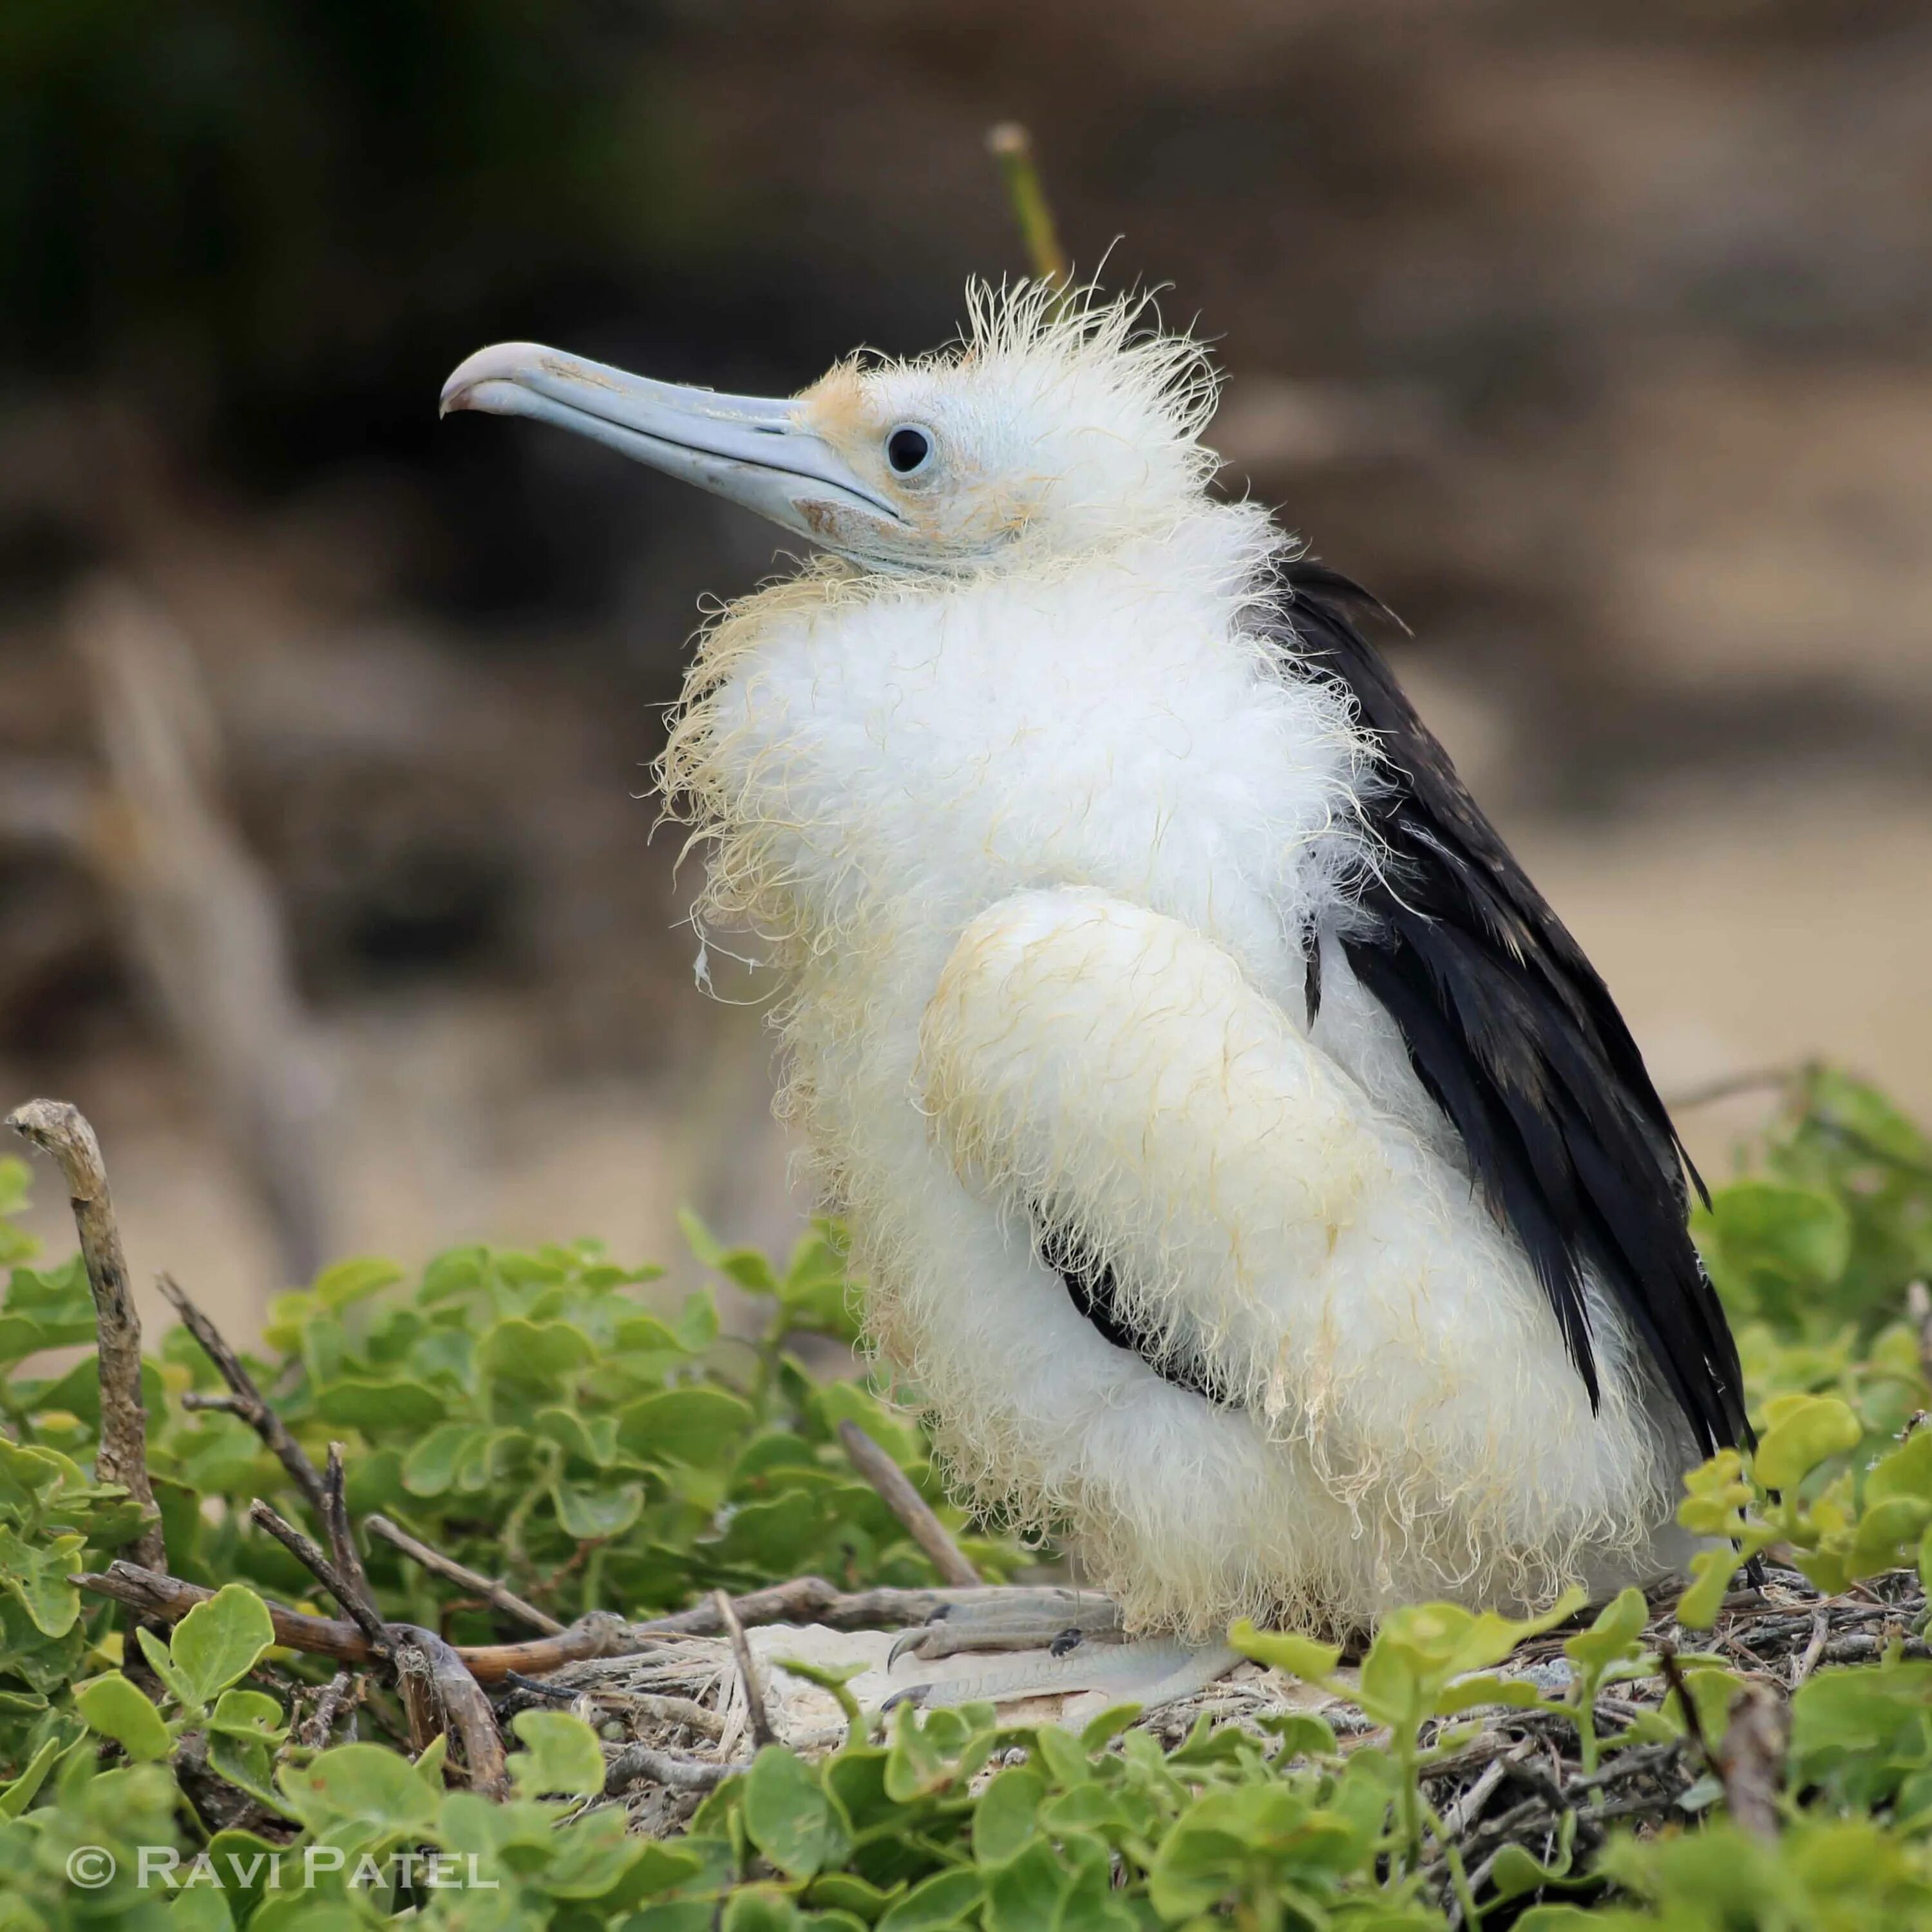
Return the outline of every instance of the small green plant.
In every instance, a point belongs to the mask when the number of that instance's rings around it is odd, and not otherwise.
[[[316,1609],[315,1577],[248,1519],[256,1496],[301,1514],[303,1493],[231,1405],[212,1361],[185,1329],[164,1336],[142,1380],[170,1574],[208,1593],[169,1629],[128,1626],[73,1580],[128,1547],[142,1523],[126,1493],[90,1474],[101,1407],[94,1362],[37,1375],[32,1358],[92,1336],[92,1304],[80,1263],[40,1269],[7,1217],[25,1198],[20,1164],[0,1163],[0,1929],[78,1932],[110,1917],[135,1932],[342,1932],[410,1913],[431,1927],[556,1927],[559,1932],[938,1932],[938,1928],[1326,1928],[1654,1927],[1663,1932],[1917,1926],[1932,1912],[1932,1672],[1922,1631],[1932,1527],[1932,1397],[1904,1290],[1928,1258],[1922,1143],[1869,1090],[1821,1074],[1804,1086],[1758,1174],[1718,1191],[1700,1237],[1742,1324],[1758,1446],[1690,1472],[1682,1519],[1710,1543],[1674,1606],[1627,1589],[1576,1628],[1574,1595],[1522,1621],[1433,1604],[1393,1611],[1359,1658],[1286,1633],[1238,1630],[1241,1648],[1334,1702],[1192,1729],[1168,1748],[1124,1706],[1076,1731],[1002,1720],[991,1707],[868,1714],[839,1667],[788,1664],[841,1705],[843,1742],[815,1760],[770,1744],[712,1791],[674,1838],[640,1837],[604,1792],[610,1748],[576,1709],[525,1708],[508,1720],[502,1797],[467,1788],[442,1733],[410,1749],[403,1704],[371,1682],[356,1742],[310,1724],[329,1665],[280,1646],[266,1599]],[[350,1514],[374,1511],[564,1620],[592,1609],[635,1617],[814,1571],[841,1588],[932,1582],[928,1561],[841,1451],[837,1424],[855,1420],[938,1502],[924,1436],[853,1378],[814,1377],[796,1340],[852,1336],[836,1229],[816,1228],[782,1267],[689,1226],[693,1251],[758,1316],[742,1340],[726,1333],[710,1292],[667,1306],[646,1270],[616,1267],[592,1245],[440,1256],[412,1282],[382,1262],[349,1262],[278,1303],[250,1373],[314,1461],[344,1444]],[[1752,1765],[1730,1718],[1750,1665],[1724,1603],[1753,1554],[1795,1564],[1826,1597],[1763,1613],[1790,1633],[1790,1748]],[[379,1544],[366,1556],[382,1615],[476,1645],[515,1636],[498,1610]],[[1751,1772],[1776,1802],[1748,1832],[1723,1816],[1734,1778]],[[986,1536],[964,1544],[989,1577],[1010,1573],[1023,1552]],[[1684,1650],[1670,1612],[1714,1647]]]

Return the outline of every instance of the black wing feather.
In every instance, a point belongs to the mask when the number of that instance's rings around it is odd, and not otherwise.
[[[1379,742],[1387,785],[1368,808],[1388,857],[1360,898],[1365,925],[1340,935],[1343,952],[1360,984],[1394,1020],[1419,1080],[1460,1136],[1490,1208],[1521,1240],[1552,1303],[1572,1360],[1596,1405],[1600,1383],[1583,1288],[1586,1270],[1620,1303],[1705,1451],[1750,1441],[1736,1343],[1687,1232],[1684,1173],[1703,1191],[1620,1012],[1588,958],[1516,862],[1354,620],[1382,607],[1348,579],[1310,560],[1286,566],[1289,602],[1278,634],[1286,660],[1296,669],[1338,680]]]

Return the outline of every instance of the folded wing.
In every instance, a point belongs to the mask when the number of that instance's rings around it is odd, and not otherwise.
[[[1600,1381],[1583,1285],[1592,1276],[1623,1307],[1705,1451],[1749,1440],[1737,1353],[1724,1313],[1687,1232],[1684,1150],[1605,984],[1480,809],[1355,620],[1382,607],[1346,578],[1306,560],[1288,567],[1288,598],[1276,629],[1286,660],[1299,671],[1340,680],[1380,742],[1386,787],[1370,809],[1385,857],[1362,898],[1360,925],[1332,937],[1361,984],[1399,1028],[1415,1075],[1460,1136],[1490,1208],[1522,1243],[1556,1313],[1571,1358],[1595,1403]],[[1318,940],[1310,985],[1318,988]]]

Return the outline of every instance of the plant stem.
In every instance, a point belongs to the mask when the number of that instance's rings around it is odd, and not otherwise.
[[[1070,279],[1069,267],[1058,238],[1052,209],[1040,179],[1029,130],[1017,122],[1004,122],[991,129],[986,137],[988,148],[999,166],[1034,276],[1041,282],[1064,290]]]

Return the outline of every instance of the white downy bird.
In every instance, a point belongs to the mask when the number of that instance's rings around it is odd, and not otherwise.
[[[1360,628],[1381,608],[1350,581],[1304,557],[1261,506],[1210,494],[1215,376],[1192,341],[1142,328],[1142,308],[1029,287],[974,290],[962,343],[915,362],[852,358],[788,401],[670,386],[530,344],[486,348],[452,375],[442,404],[556,423],[760,512],[818,550],[818,560],[727,609],[704,634],[662,766],[664,784],[712,844],[704,912],[760,931],[781,970],[789,1101],[830,1203],[848,1217],[872,1338],[923,1402],[960,1492],[1012,1521],[1058,1526],[1106,1603],[1070,1617],[1063,1596],[979,1610],[914,1640],[924,1654],[1058,1642],[1054,1659],[969,1682],[976,1694],[1089,1680],[1082,1630],[1166,1633],[1130,1689],[1220,1659],[1208,1646],[1237,1616],[1342,1634],[1420,1598],[1521,1607],[1576,1581],[1604,1592],[1682,1563],[1672,1514],[1684,1468],[1748,1434],[1736,1350],[1685,1231],[1684,1161],[1675,1132],[1606,987],[1465,789]]]

